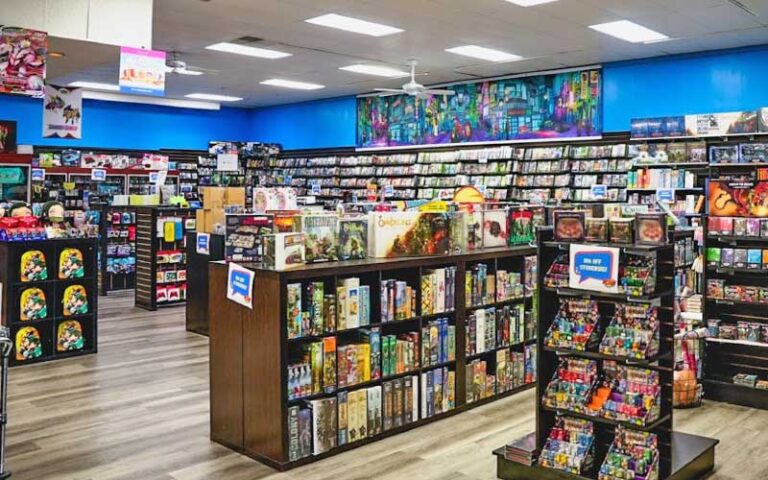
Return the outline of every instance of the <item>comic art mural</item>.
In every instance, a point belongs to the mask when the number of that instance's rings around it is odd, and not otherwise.
[[[554,74],[446,86],[457,93],[452,96],[429,96],[421,98],[404,95],[381,97],[375,96],[358,98],[357,147],[377,147],[534,139],[541,140],[598,136],[602,133],[601,102],[601,70],[586,70]]]

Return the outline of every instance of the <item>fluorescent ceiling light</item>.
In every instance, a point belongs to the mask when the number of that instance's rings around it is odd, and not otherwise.
[[[473,45],[467,45],[446,49],[447,52],[456,54],[496,62],[508,62],[521,60],[523,57],[509,53],[489,48]]]
[[[234,102],[244,100],[240,97],[213,94],[199,93],[186,94],[184,97],[199,100],[213,101],[230,102]]]
[[[292,56],[292,54],[275,50],[261,48],[227,42],[222,42],[205,47],[205,49],[236,54],[269,59],[277,59]]]
[[[166,67],[166,73],[172,73],[184,75],[197,76],[202,75],[205,73],[201,71],[200,71],[184,69],[178,68],[180,69],[175,69],[171,67]]]
[[[340,70],[363,74],[385,77],[392,78],[399,78],[408,76],[409,73],[392,67],[372,65],[358,64],[340,67]]]
[[[506,1],[523,7],[527,7],[534,6],[547,3],[551,3],[558,0],[506,0]]]
[[[398,28],[376,23],[336,14],[329,14],[305,20],[305,22],[313,24],[376,37],[379,37],[403,32],[403,30]]]
[[[325,88],[323,85],[316,84],[304,82],[295,81],[280,79],[270,79],[260,82],[260,83],[264,85],[274,86],[286,88],[305,90],[315,90]]]
[[[69,86],[92,90],[120,91],[120,88],[118,85],[114,84],[86,81],[77,81],[69,84]]]
[[[603,24],[591,25],[589,28],[614,37],[633,43],[648,43],[666,40],[670,38],[665,35],[628,20],[622,20]]]

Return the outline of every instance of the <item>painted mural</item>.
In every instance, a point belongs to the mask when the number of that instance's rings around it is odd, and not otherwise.
[[[600,69],[561,73],[446,86],[457,93],[452,96],[431,96],[420,98],[405,95],[360,97],[357,101],[357,147],[378,147],[520,140],[548,140],[598,136],[602,134],[602,98]]]

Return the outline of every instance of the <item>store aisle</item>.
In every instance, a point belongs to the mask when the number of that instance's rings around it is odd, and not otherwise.
[[[370,478],[385,479],[494,480],[495,463],[490,450],[533,429],[533,390],[394,437],[282,474],[209,441],[207,339],[184,331],[184,308],[147,312],[133,307],[133,295],[112,295],[100,300],[100,342],[98,355],[11,370],[8,464],[14,479],[111,480],[117,479],[168,480],[259,479],[346,480]],[[768,469],[754,470],[755,460],[768,454],[768,434],[761,426],[768,423],[768,412],[724,404],[707,403],[701,410],[676,410],[676,429],[721,439],[717,452],[718,472],[711,479],[743,480],[768,478]]]

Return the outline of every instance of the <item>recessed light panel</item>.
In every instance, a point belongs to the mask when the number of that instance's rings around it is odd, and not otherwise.
[[[281,79],[271,79],[260,82],[263,85],[273,86],[285,88],[304,90],[314,90],[326,88],[322,85],[305,82],[296,81]]]
[[[292,54],[275,50],[255,47],[234,43],[226,42],[222,42],[205,47],[206,49],[211,50],[248,56],[260,58],[273,59],[278,59],[292,56]]]
[[[589,28],[614,37],[633,43],[647,43],[668,40],[668,36],[628,20],[617,21],[589,26]]]
[[[230,102],[236,102],[244,99],[240,97],[213,94],[200,93],[194,93],[185,95],[186,98],[201,100],[213,101]]]
[[[534,6],[547,3],[552,3],[558,0],[506,0],[506,1],[523,7],[527,7]]]
[[[105,83],[85,81],[77,81],[69,84],[69,86],[92,90],[120,91],[119,85]]]
[[[350,32],[377,37],[385,36],[403,32],[403,30],[398,28],[345,16],[336,14],[329,14],[304,20],[305,22],[321,26],[338,29]]]
[[[391,78],[399,78],[408,76],[409,73],[392,67],[372,65],[358,64],[340,67],[340,70],[369,75]]]
[[[467,46],[462,46],[446,49],[447,52],[494,62],[508,62],[521,60],[523,57],[502,51],[475,45],[465,45]]]

